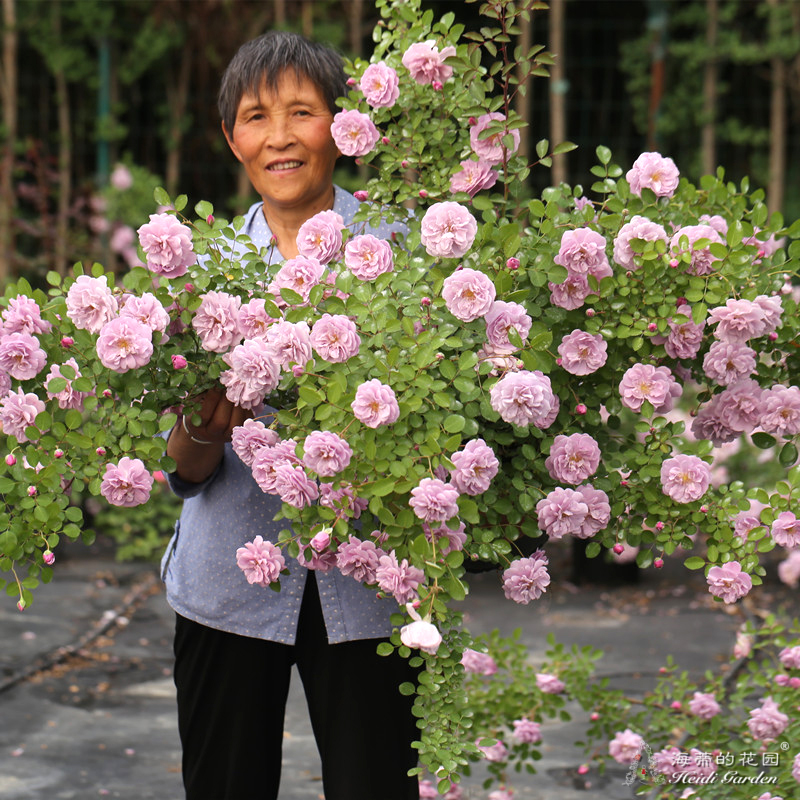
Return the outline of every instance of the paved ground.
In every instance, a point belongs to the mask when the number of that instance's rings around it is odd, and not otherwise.
[[[55,581],[37,591],[33,606],[21,614],[7,598],[0,606],[0,795],[3,800],[84,800],[103,796],[133,800],[178,800],[182,797],[171,665],[172,615],[151,565],[115,563],[106,552],[73,547],[58,558]],[[570,555],[565,551],[550,560],[554,580],[550,590],[537,604],[518,606],[504,599],[495,573],[472,576],[470,594],[463,606],[473,633],[499,628],[506,635],[518,627],[534,661],[545,652],[545,635],[552,630],[560,642],[594,645],[606,651],[598,672],[632,693],[648,689],[668,653],[683,667],[699,674],[730,650],[740,618],[713,605],[700,577],[684,585],[687,574],[679,565],[645,573],[637,585],[575,587],[569,581]],[[580,713],[571,724],[547,724],[543,757],[536,776],[514,777],[515,800],[626,800],[633,795],[623,784],[624,770],[578,776],[582,755],[572,744],[582,734]],[[318,761],[300,688],[295,680],[287,716],[281,800],[318,800],[322,797]],[[465,781],[467,800],[487,797],[480,787],[482,775],[476,774]]]

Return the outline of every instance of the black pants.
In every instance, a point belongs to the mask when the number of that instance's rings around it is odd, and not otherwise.
[[[291,646],[214,630],[178,615],[174,647],[179,731],[183,749],[183,775],[187,800],[277,800],[279,789],[284,716],[292,665],[296,663],[303,683],[313,730],[322,761],[323,788],[326,800],[418,800],[418,781],[405,775],[416,763],[416,754],[409,744],[418,737],[411,711],[412,699],[398,693],[399,683],[415,680],[415,672],[396,653],[388,658],[376,655],[377,639],[329,645],[327,641],[315,576],[309,571],[295,646]]]

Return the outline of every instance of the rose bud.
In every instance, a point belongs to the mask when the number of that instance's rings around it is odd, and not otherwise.
[[[178,370],[186,367],[188,363],[186,359],[183,355],[176,354],[171,356],[172,365],[174,369]]]
[[[612,548],[614,553],[618,555],[622,554],[624,551],[624,547],[621,543],[617,543]]]
[[[47,549],[49,550],[44,551],[43,556],[43,560],[46,565],[51,566],[55,561],[55,557],[51,550]]]
[[[54,458],[59,459],[63,457],[64,455],[64,451],[60,448],[56,448],[53,453]]]
[[[662,568],[664,563],[662,558],[658,558],[654,559],[653,566],[658,569]]]
[[[507,259],[506,266],[508,269],[513,271],[518,269],[520,265],[519,259],[515,257],[512,257]]]
[[[587,406],[584,404],[580,403],[576,405],[575,412],[580,415],[585,415],[587,412]]]
[[[364,190],[358,190],[353,193],[356,199],[362,202],[367,200],[369,196],[368,192]]]
[[[17,459],[16,458],[13,454],[9,453],[5,458],[5,462],[8,466],[12,466],[16,464],[17,463]]]
[[[71,347],[74,343],[74,339],[69,336],[64,336],[61,340],[61,345],[66,348]]]
[[[27,492],[28,496],[32,497],[36,495],[37,494],[37,490],[35,486],[30,486],[27,488]]]

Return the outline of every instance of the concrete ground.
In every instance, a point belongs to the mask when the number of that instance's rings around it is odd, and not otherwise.
[[[180,800],[182,795],[171,654],[173,618],[153,565],[115,563],[107,551],[73,546],[58,558],[54,582],[37,590],[33,605],[20,614],[8,598],[0,606],[0,795],[3,800],[62,800],[107,797],[128,800]],[[518,628],[534,662],[544,654],[548,631],[566,644],[592,645],[605,650],[597,674],[611,676],[613,686],[635,693],[650,689],[668,653],[678,664],[696,674],[715,666],[730,650],[740,617],[712,603],[700,574],[687,572],[678,564],[643,573],[637,585],[574,585],[569,582],[569,553],[551,556],[552,586],[538,602],[522,607],[504,599],[496,573],[472,575],[470,595],[463,604],[468,626],[475,634],[497,628],[506,635]],[[546,723],[542,758],[536,775],[510,775],[516,800],[626,800],[634,795],[623,783],[624,768],[578,775],[583,753],[572,743],[582,735],[583,715],[579,710],[570,723]],[[281,800],[321,800],[319,763],[298,679],[294,681],[287,713]],[[480,784],[485,774],[478,770],[463,782],[465,800],[487,797]],[[787,592],[775,584],[766,591]]]

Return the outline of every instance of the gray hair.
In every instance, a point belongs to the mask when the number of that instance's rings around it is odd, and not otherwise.
[[[287,70],[293,70],[297,77],[307,79],[319,89],[332,114],[337,113],[336,99],[347,94],[346,78],[341,57],[333,48],[309,40],[299,34],[274,31],[265,34],[242,45],[229,64],[223,76],[218,97],[218,108],[226,130],[232,134],[240,101],[244,94],[258,94],[264,84],[270,92],[276,89],[279,81]]]

